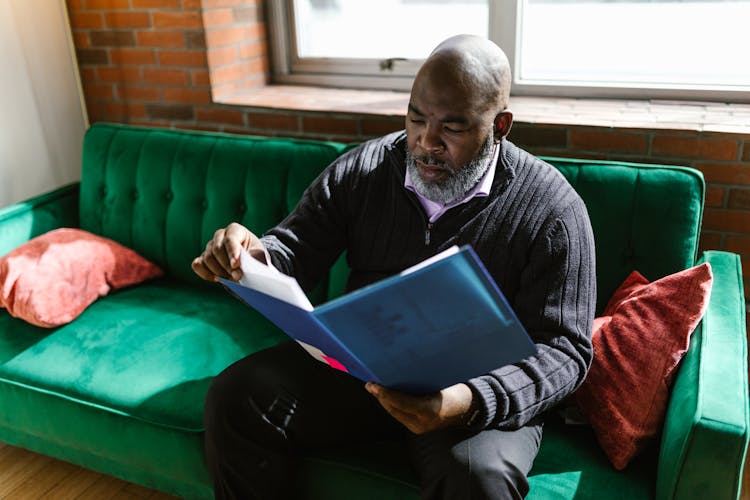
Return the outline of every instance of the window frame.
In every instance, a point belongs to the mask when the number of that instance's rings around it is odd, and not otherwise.
[[[390,59],[390,69],[381,69],[382,61],[371,59],[298,58],[296,54],[296,36],[294,32],[294,17],[293,0],[268,0],[273,82],[277,83],[360,89],[410,91],[412,79],[425,59]],[[489,38],[503,48],[510,62],[513,78],[511,93],[515,95],[550,97],[714,101],[723,102],[750,102],[750,86],[733,88],[709,86],[612,83],[572,82],[546,82],[520,79],[520,32],[517,28],[523,15],[523,0],[488,0],[489,14]]]

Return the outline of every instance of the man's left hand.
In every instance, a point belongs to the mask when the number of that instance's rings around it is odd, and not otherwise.
[[[462,424],[466,414],[471,406],[473,395],[468,386],[464,384],[457,384],[444,389],[437,393],[425,396],[413,396],[387,388],[372,382],[368,382],[365,387],[393,417],[415,434],[423,434],[432,431]]]

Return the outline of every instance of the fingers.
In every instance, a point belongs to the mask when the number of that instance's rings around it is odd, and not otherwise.
[[[239,267],[239,259],[242,250],[250,248],[252,242],[257,239],[252,233],[243,226],[237,223],[231,223],[223,232],[221,236],[221,246],[224,252],[217,252],[217,256],[225,268],[230,270]]]
[[[260,240],[242,225],[232,222],[230,225],[215,232],[213,237],[207,244],[203,253],[192,262],[192,268],[197,275],[206,280],[212,281],[219,277],[236,280],[241,277],[241,271],[239,270],[240,254],[243,249],[255,248],[264,253],[264,248]]]
[[[434,411],[429,397],[416,397],[386,388],[377,384],[371,382],[366,384],[366,388],[372,395],[376,397],[383,408],[392,416],[411,431],[416,434],[422,434],[435,429],[439,423],[436,419],[437,416]]]

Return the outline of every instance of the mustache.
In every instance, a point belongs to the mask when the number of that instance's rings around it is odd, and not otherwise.
[[[407,161],[414,162],[418,161],[434,169],[438,170],[442,170],[453,174],[453,170],[445,164],[445,162],[437,159],[432,156],[428,155],[417,155],[407,152]]]

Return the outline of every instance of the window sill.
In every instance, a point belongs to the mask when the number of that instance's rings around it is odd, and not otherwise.
[[[516,122],[539,124],[592,126],[614,128],[660,129],[688,131],[750,134],[750,104],[655,100],[566,98],[511,96],[511,107]],[[270,85],[256,89],[218,96],[215,101],[224,104],[268,109],[349,114],[361,114],[388,117],[401,117],[405,115],[409,94],[405,92],[358,90],[286,85]]]

